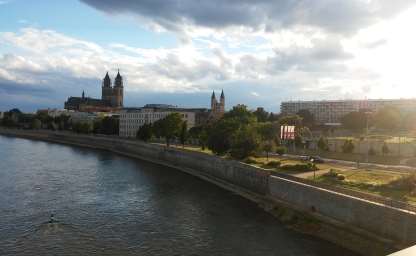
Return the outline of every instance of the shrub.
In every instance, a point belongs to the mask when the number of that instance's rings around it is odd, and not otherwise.
[[[279,168],[281,164],[281,162],[279,161],[271,161],[266,164],[265,165],[266,167],[275,168]]]
[[[400,178],[388,184],[388,186],[394,189],[410,191],[414,191],[416,188],[416,175],[414,174],[410,175],[403,176]]]
[[[370,147],[369,151],[368,149],[368,154],[372,156],[376,155],[376,152],[374,148],[372,147]]]
[[[258,164],[259,162],[254,159],[250,157],[249,157],[245,159],[244,160],[243,162],[247,164]]]
[[[333,169],[329,169],[331,170],[323,175],[323,176],[327,177],[336,178],[338,176],[339,170]]]
[[[352,141],[353,140],[346,140],[343,145],[342,148],[343,153],[352,153],[354,151],[354,147],[355,147]]]
[[[337,177],[338,181],[339,179],[340,181],[345,180],[345,176],[341,174],[338,174]]]
[[[303,172],[314,171],[318,170],[318,169],[315,164],[311,163],[307,163],[305,164],[285,165],[280,167],[281,170],[295,172]]]
[[[278,155],[282,155],[286,153],[287,152],[286,147],[282,146],[278,146],[280,147],[277,147],[275,151]]]

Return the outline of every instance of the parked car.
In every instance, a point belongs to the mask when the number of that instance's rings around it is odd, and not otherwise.
[[[310,161],[314,163],[324,163],[324,161],[321,157],[317,156],[311,156],[309,157],[309,161]]]

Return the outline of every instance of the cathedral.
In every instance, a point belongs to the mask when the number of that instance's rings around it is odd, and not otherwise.
[[[225,98],[223,90],[221,93],[220,100],[218,103],[215,94],[214,90],[211,97],[211,109],[210,118],[214,119],[218,119],[222,117],[225,111]]]
[[[114,81],[114,85],[113,86],[109,76],[108,71],[104,78],[102,84],[102,94],[101,99],[86,97],[84,92],[82,93],[82,97],[69,97],[65,104],[65,109],[70,110],[91,112],[100,111],[111,111],[119,109],[123,107],[123,102],[124,94],[123,92],[124,88],[123,83],[123,79],[118,70],[117,76]]]

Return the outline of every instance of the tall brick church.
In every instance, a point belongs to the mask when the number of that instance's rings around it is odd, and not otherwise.
[[[119,109],[123,107],[124,90],[123,79],[118,70],[117,76],[114,81],[114,85],[113,86],[109,76],[108,71],[103,79],[102,86],[102,94],[101,99],[86,97],[84,92],[82,93],[82,97],[69,97],[65,104],[65,109],[71,110],[82,111],[111,111]]]

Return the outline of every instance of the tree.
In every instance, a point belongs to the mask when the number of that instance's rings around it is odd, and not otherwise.
[[[209,131],[207,143],[208,148],[214,153],[218,155],[223,155],[229,151],[231,147],[232,141],[232,135],[240,128],[240,123],[234,118],[223,118],[213,124],[212,128]]]
[[[267,162],[269,159],[269,153],[275,151],[276,149],[276,144],[273,140],[269,140],[264,142],[263,141],[262,148],[266,153]]]
[[[147,142],[151,139],[153,131],[152,128],[153,130],[152,124],[143,124],[138,130],[136,136],[137,139]]]
[[[247,125],[238,130],[233,136],[230,153],[233,158],[239,159],[243,159],[249,156],[253,155],[258,148],[260,143],[260,138],[255,128],[251,125]]]
[[[385,142],[384,141],[382,148],[382,155],[386,155],[390,153],[390,150]]]
[[[195,127],[191,127],[193,128],[189,129],[188,133],[191,138],[198,140],[198,143],[204,151],[207,144],[208,136],[208,132],[206,131],[210,128],[206,126],[197,126]]]
[[[365,112],[350,112],[341,118],[341,122],[344,128],[354,131],[362,131],[365,127],[366,129],[367,121],[367,117]]]
[[[223,118],[226,119],[235,119],[238,123],[242,125],[247,124],[254,123],[257,121],[256,117],[252,112],[247,109],[247,106],[243,105],[236,105],[238,106],[234,106],[233,109],[228,112],[224,114]]]
[[[328,143],[326,139],[324,137],[320,137],[320,138],[317,144],[318,148],[323,151],[328,151],[329,149]]]
[[[154,123],[154,126],[155,134],[165,138],[166,142],[166,144],[169,148],[171,139],[172,139],[180,134],[182,123],[183,122],[180,114],[178,113],[171,113],[164,118],[159,120]]]
[[[186,140],[187,140],[188,134],[187,128],[187,124],[186,122],[182,122],[181,128],[179,136],[179,138],[183,148],[184,148]]]
[[[119,133],[119,119],[115,117],[109,116],[103,118],[102,121],[100,133],[108,135],[118,135]]]
[[[259,107],[260,108],[256,108],[258,109],[252,113],[257,117],[257,121],[260,122],[264,122],[268,121],[269,115],[269,113],[268,112],[263,109],[265,108]]]
[[[400,110],[395,107],[388,106],[381,109],[375,114],[374,119],[375,126],[380,129],[390,130],[394,130],[400,127],[401,117],[401,115]]]
[[[300,116],[296,115],[288,115],[281,117],[279,120],[280,125],[289,125],[298,126],[298,127],[302,125],[302,118]]]
[[[305,126],[310,127],[314,126],[315,120],[314,121],[314,116],[310,111],[306,109],[303,109],[299,111],[298,110],[297,115],[302,118],[302,124]]]
[[[77,133],[81,133],[88,134],[92,132],[93,130],[93,125],[91,123],[87,122],[76,122],[78,123],[74,123],[72,126],[73,131]]]
[[[35,118],[36,119],[33,119],[31,126],[32,129],[40,129],[42,124],[40,120]]]
[[[343,145],[342,148],[343,153],[352,153],[354,149],[355,146],[354,145],[352,140],[346,140]]]

